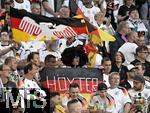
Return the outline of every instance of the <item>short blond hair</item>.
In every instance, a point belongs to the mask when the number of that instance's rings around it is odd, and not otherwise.
[[[99,12],[94,15],[94,19],[95,19],[100,16],[100,17],[104,17],[105,15],[103,14],[105,13]]]
[[[128,25],[128,22],[124,21],[120,22],[118,26],[116,31],[119,32],[124,28],[124,26]]]
[[[31,9],[33,9],[37,7],[37,6],[41,7],[39,3],[32,3],[31,5]]]
[[[109,74],[109,80],[111,80],[112,79],[114,75],[118,75],[120,78],[120,76],[119,72],[113,72]]]

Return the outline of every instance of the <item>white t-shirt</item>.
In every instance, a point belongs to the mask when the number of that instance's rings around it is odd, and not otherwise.
[[[19,9],[25,9],[26,11],[31,12],[31,5],[29,1],[30,0],[23,0],[23,3],[19,3],[14,0],[14,8]]]
[[[114,0],[114,4],[116,7],[118,4],[118,8],[117,6],[114,11],[113,12],[115,20],[116,24],[117,23],[117,19],[118,13],[120,6],[124,5],[123,4],[123,0]]]
[[[54,0],[47,0],[50,8],[54,11]],[[48,17],[53,17],[53,15],[45,11],[45,14],[44,15]]]
[[[144,99],[148,99],[149,102],[150,100],[150,89],[146,88],[144,88],[144,90],[140,92],[141,91],[136,91],[133,89],[132,89],[128,91],[130,96],[131,96],[132,102],[134,102],[134,98],[137,97],[141,97],[139,96],[146,98]]]
[[[45,43],[41,41],[36,41],[34,40],[30,42],[22,42],[22,46],[21,46],[20,50],[19,50],[16,52],[20,54],[20,60],[22,60],[26,59],[28,55],[32,52],[39,52],[40,50],[44,50],[46,46]]]
[[[145,87],[149,89],[150,89],[150,81],[145,80]]]
[[[99,68],[101,64],[102,59],[103,59],[101,55],[100,54],[96,54],[96,55],[95,68]]]
[[[124,0],[114,0],[119,2],[119,7],[123,5],[124,5]]]
[[[110,87],[109,80],[109,75],[103,74],[103,83],[104,83],[108,86],[106,87]]]
[[[131,63],[134,59],[135,61],[136,48],[138,47],[135,43],[127,42],[125,43],[120,47],[118,51],[122,52],[125,58],[125,62],[124,65],[126,66],[130,64],[130,61]]]
[[[83,5],[82,0],[76,0],[76,4],[77,4],[79,8]],[[68,6],[69,8],[69,0],[64,0],[63,5],[64,6]]]
[[[29,100],[36,100],[37,96],[35,94],[37,94],[38,91],[39,95],[41,101],[45,101],[45,99],[44,99],[46,96],[46,94],[44,90],[41,90],[41,88],[39,86],[35,81],[31,80],[25,78],[22,82],[22,86],[20,90],[19,91],[19,92],[21,95],[22,100],[26,99]],[[21,101],[21,107],[25,108],[24,107],[24,101]],[[37,92],[34,92],[34,94],[30,94],[31,89],[32,90],[35,90]]]
[[[129,27],[129,28],[133,29],[137,32],[141,32],[142,31],[147,32],[148,31],[146,27],[143,22],[139,19],[140,20],[134,20],[130,18],[127,20]]]
[[[35,100],[37,96],[36,95],[37,92],[38,92],[41,98],[41,102],[44,98],[45,96],[46,98],[46,94],[44,90],[41,90],[41,89],[38,84],[34,81],[32,80],[24,79],[23,82],[23,87],[22,88],[24,89],[19,90],[20,95],[21,93],[22,98],[24,98],[28,100]],[[35,90],[36,92],[33,93],[35,94],[30,94],[31,89],[32,90]]]
[[[121,87],[118,87],[114,89],[109,88],[107,91],[108,93],[109,94],[114,98],[116,103],[116,107],[115,108],[117,112],[115,113],[124,113],[123,109],[124,111],[124,105],[127,103],[131,103],[131,100],[128,93],[126,89]]]
[[[115,103],[113,97],[108,94],[107,94],[105,99],[102,99],[99,94],[96,94],[92,96],[90,102],[90,106],[94,108],[96,105],[97,111],[99,109],[104,111],[105,112],[109,112],[114,113],[115,105]]]
[[[15,56],[13,51],[12,50],[10,51],[6,54],[1,56],[0,59],[0,65],[3,64],[6,58],[11,56],[14,57]],[[1,46],[1,41],[0,44],[0,51],[3,50],[4,50],[11,47],[10,45],[8,46]]]
[[[90,23],[96,25],[97,25],[95,20],[94,17],[99,11],[100,13],[100,9],[98,7],[94,6],[91,8],[87,8],[83,5],[81,8],[81,10],[85,16],[89,18],[90,19]]]

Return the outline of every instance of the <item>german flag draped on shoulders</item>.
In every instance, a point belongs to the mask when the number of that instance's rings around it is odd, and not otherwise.
[[[67,37],[70,37],[82,34],[88,34],[96,30],[96,28],[92,27],[87,29],[87,22],[82,18],[67,18],[45,17],[46,16],[32,14],[24,10],[20,10],[12,8],[11,8],[10,12],[11,24],[12,31],[14,40],[17,42],[25,41],[38,40],[49,40]]]

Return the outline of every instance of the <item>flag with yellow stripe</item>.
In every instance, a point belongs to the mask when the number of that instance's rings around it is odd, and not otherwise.
[[[87,29],[87,22],[82,18],[61,18],[51,17],[51,18],[40,15],[30,14],[32,13],[27,12],[24,10],[20,10],[12,8],[11,9],[10,11],[11,25],[13,35],[13,39],[17,42],[25,41],[38,40],[50,40],[55,39],[62,38],[66,37],[67,38],[78,35],[83,34],[83,33],[86,34],[90,33],[96,29],[93,27],[89,29]]]

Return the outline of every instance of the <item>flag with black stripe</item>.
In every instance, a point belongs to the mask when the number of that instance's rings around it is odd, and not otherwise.
[[[66,37],[67,38],[85,33],[86,34],[90,33],[91,31],[95,30],[94,28],[90,29],[90,31],[88,31],[87,26],[87,22],[82,18],[67,18],[45,17],[46,16],[32,14],[24,10],[20,10],[12,8],[11,8],[10,12],[11,24],[12,31],[14,40],[18,42],[24,41],[39,40],[49,40],[53,39],[62,38]]]
[[[80,15],[84,16],[84,14],[83,13],[74,0],[69,0],[69,4],[70,14],[71,17],[78,15]]]
[[[115,41],[115,38],[106,32],[105,32],[102,30],[89,23],[87,20],[86,23],[87,28],[89,32],[88,34],[91,36],[89,36],[91,40],[94,44],[98,44],[102,42],[103,41]],[[71,17],[75,16],[79,16],[78,15],[83,18],[85,18],[86,21],[86,17],[84,14],[78,6],[75,1],[76,0],[69,0],[69,4],[70,14]]]

